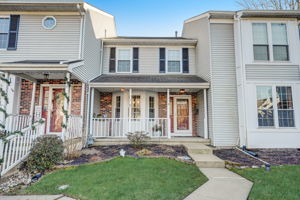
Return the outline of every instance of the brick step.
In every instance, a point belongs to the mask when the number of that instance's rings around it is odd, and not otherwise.
[[[219,158],[211,154],[190,154],[190,155],[196,163],[197,166],[201,168],[224,168],[225,166],[225,162]]]

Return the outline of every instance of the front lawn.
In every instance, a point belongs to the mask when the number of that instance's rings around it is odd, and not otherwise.
[[[265,199],[278,200],[286,199],[289,200],[296,200],[300,199],[300,192],[299,188],[300,182],[300,165],[286,165],[284,166],[280,166],[272,167],[270,172],[264,170],[264,168],[254,169],[251,168],[247,169],[240,169],[234,168],[231,170],[237,173],[251,181],[255,183],[254,184],[249,197],[249,200],[267,200]]]
[[[174,160],[163,158],[145,158],[139,159],[127,157],[125,158],[117,158],[107,162],[87,165],[57,171],[45,176],[37,183],[20,192],[23,194],[63,194],[84,200],[102,199],[109,200],[135,200],[181,200],[208,180],[199,170],[195,165],[191,165]],[[67,184],[71,186],[63,191],[58,190],[58,186]]]

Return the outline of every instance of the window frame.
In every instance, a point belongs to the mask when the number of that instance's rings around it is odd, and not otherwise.
[[[290,47],[289,32],[289,26],[288,21],[271,21],[253,20],[255,21],[251,21],[251,25],[252,35],[251,33],[252,41],[252,49],[253,57],[252,55],[253,63],[290,63],[291,61]],[[268,44],[268,51],[269,59],[267,60],[255,60],[254,57],[254,45],[253,28],[253,24],[255,24],[256,23],[262,23],[267,24],[267,28]],[[285,24],[286,28],[287,44],[282,46],[286,46],[287,46],[288,60],[274,60],[274,56],[273,45],[274,47],[273,41],[272,28],[272,24]],[[282,45],[276,45],[275,43],[275,46],[280,46]]]
[[[0,18],[8,19],[9,26],[7,34],[7,41],[6,48],[0,48],[0,51],[7,51],[9,39],[10,25],[10,20],[11,22],[10,15],[0,15]]]
[[[133,48],[118,48],[117,46],[116,51],[116,61],[115,66],[116,70],[115,70],[116,72],[114,73],[133,73]],[[131,71],[127,72],[118,71],[119,55],[119,50],[129,50],[130,52],[130,60],[129,58],[130,64],[130,70]]]
[[[55,17],[53,16],[45,16],[42,20],[42,25],[44,29],[48,30],[52,30],[56,27],[57,23],[57,21]],[[44,23],[47,18],[51,18],[55,20],[53,21],[55,22],[53,27],[49,28],[44,25]]]
[[[149,95],[148,98],[148,118],[151,119],[155,119],[156,117],[156,97],[153,95]],[[153,98],[153,108],[150,107],[150,98]],[[150,109],[153,109],[154,116],[152,117],[150,117]]]
[[[269,129],[267,130],[274,129],[297,129],[297,119],[295,101],[295,90],[294,85],[290,84],[256,84],[255,87],[255,100],[256,110],[255,115],[256,113],[256,123],[257,129]],[[258,113],[257,104],[257,87],[260,86],[272,87],[272,92],[273,106],[273,110],[274,126],[259,126],[258,120],[258,116],[257,111]],[[294,126],[292,127],[280,127],[279,124],[278,110],[277,91],[277,87],[291,87],[292,101],[293,106],[294,122]]]
[[[166,48],[165,62],[166,70],[165,68],[166,73],[173,74],[182,74],[183,72],[183,67],[182,52],[182,48]],[[178,72],[169,72],[169,68],[168,64],[169,58],[168,53],[171,49],[171,51],[174,50],[179,51],[180,57],[179,62],[180,60],[180,71]]]
[[[140,94],[133,94],[131,97],[131,102],[132,100],[131,105],[132,105],[131,108],[131,120],[139,120],[143,118],[142,115],[142,95]],[[135,97],[139,97],[140,102],[139,103],[139,107],[134,107],[134,102],[133,104],[134,98]],[[136,113],[138,113],[133,111],[135,109],[139,109],[139,115],[141,116],[137,117],[133,114]]]

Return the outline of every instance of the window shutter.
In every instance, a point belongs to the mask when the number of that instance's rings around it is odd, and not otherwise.
[[[189,49],[187,48],[183,48],[182,51],[182,55],[183,69],[183,73],[189,73]]]
[[[165,64],[166,66],[166,49],[164,48],[160,48],[159,51],[160,56],[159,54],[160,61],[159,59],[160,71],[160,73],[164,73],[166,72],[165,68],[166,68]]]
[[[133,48],[133,73],[138,73],[139,71],[139,48]]]
[[[19,27],[20,15],[11,15],[10,18],[10,22],[9,37],[7,50],[16,50],[17,48],[18,31]]]
[[[116,48],[114,47],[112,48],[110,48],[110,53],[109,68],[109,72],[111,73],[115,73],[116,71]]]

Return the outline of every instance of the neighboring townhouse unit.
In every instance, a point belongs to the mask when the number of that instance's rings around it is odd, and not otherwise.
[[[101,38],[116,36],[116,30],[114,18],[113,16],[81,1],[61,2],[44,2],[21,1],[17,2],[0,2],[0,71],[5,72],[5,78],[8,80],[10,75],[14,75],[20,84],[18,87],[9,86],[6,90],[12,87],[15,91],[14,94],[16,98],[14,103],[16,112],[7,113],[9,116],[5,119],[1,112],[2,122],[6,122],[6,129],[10,131],[19,130],[29,125],[34,121],[40,118],[44,118],[46,120],[44,133],[59,134],[66,132],[82,132],[83,119],[86,114],[88,91],[87,83],[92,79],[100,75],[101,54],[102,44]],[[5,102],[1,101],[1,106],[5,108]]]
[[[216,146],[224,146],[245,145],[251,148],[300,148],[300,75],[299,71],[300,57],[299,27],[300,11],[245,11],[232,12],[211,11],[189,19],[184,22],[183,37],[197,39],[196,53],[198,70],[198,75],[210,83],[210,88],[208,92],[208,102],[209,136],[212,140],[212,144]]]
[[[176,136],[199,136],[207,138],[206,101],[205,97],[209,84],[197,75],[196,54],[195,48],[198,40],[176,37],[114,37],[104,39],[103,62],[101,75],[91,81],[90,86],[92,89],[91,133],[94,138],[113,138],[126,137],[127,133],[139,131],[146,133],[153,138],[170,138]]]

